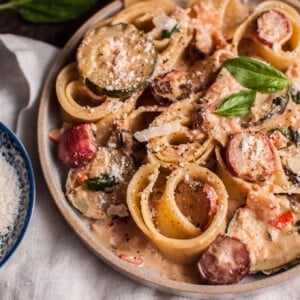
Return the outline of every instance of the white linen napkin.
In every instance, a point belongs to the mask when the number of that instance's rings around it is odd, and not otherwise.
[[[8,34],[9,35],[0,35],[0,64],[1,68],[0,91],[0,120],[18,134],[27,149],[35,169],[37,193],[34,214],[29,229],[17,251],[11,258],[0,270],[0,300],[7,300],[15,299],[19,300],[36,299],[51,300],[70,299],[74,300],[85,299],[91,300],[96,299],[133,299],[186,299],[185,297],[171,296],[134,282],[108,267],[84,245],[66,223],[56,207],[48,191],[39,165],[36,136],[37,132],[37,114],[39,102],[39,94],[49,67],[59,50],[45,43],[22,37]],[[247,299],[264,300],[299,299],[300,291],[300,275],[298,277],[253,295],[231,297],[237,299]],[[202,300],[208,297],[199,295]]]

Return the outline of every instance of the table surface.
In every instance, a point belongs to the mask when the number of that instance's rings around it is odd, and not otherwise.
[[[88,19],[95,13],[106,5],[112,1],[108,0],[99,0],[97,4],[74,20],[62,23],[50,24],[32,24],[22,19],[18,14],[18,13],[12,10],[8,10],[0,11],[0,33],[10,33],[24,36],[49,43],[50,44],[62,48],[68,40],[79,27]]]

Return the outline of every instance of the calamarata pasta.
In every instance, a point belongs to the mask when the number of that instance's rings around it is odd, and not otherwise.
[[[61,127],[50,131],[49,136],[57,143],[58,157],[69,169],[65,184],[65,197],[79,214],[89,221],[93,230],[103,237],[107,231],[107,246],[123,260],[141,267],[155,265],[155,269],[166,273],[167,277],[188,282],[214,284],[230,284],[238,282],[248,274],[262,272],[268,275],[296,264],[300,256],[300,44],[300,15],[295,8],[283,1],[263,1],[254,7],[250,1],[232,0],[215,1],[211,0],[186,1],[184,8],[171,0],[126,1],[122,10],[105,22],[93,25],[83,36],[73,60],[58,73],[56,83],[56,94],[61,110]]]

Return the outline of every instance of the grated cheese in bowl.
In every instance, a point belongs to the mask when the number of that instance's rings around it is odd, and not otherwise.
[[[1,171],[0,180],[0,237],[8,233],[9,229],[13,227],[13,225],[18,213],[18,205],[20,194],[20,190],[18,182],[18,178],[14,168],[3,158],[0,155],[0,167]]]
[[[18,247],[24,236],[29,226],[30,220],[32,216],[35,200],[35,184],[34,173],[30,159],[25,148],[22,143],[14,133],[2,123],[0,121],[0,210],[0,267],[6,263]]]

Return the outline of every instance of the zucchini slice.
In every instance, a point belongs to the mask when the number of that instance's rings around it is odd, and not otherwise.
[[[289,201],[286,196],[277,196],[278,206],[280,210],[279,214],[282,224],[278,223],[277,229],[274,225],[274,218],[269,220],[262,219],[261,215],[265,209],[263,208],[255,210],[250,208],[248,204],[244,207],[240,208],[236,211],[227,228],[227,234],[232,237],[238,238],[247,245],[250,255],[251,262],[250,273],[262,272],[265,274],[271,274],[276,271],[283,269],[291,265],[300,258],[300,237],[299,228],[300,212],[299,214],[300,203]],[[286,210],[292,211],[292,220],[287,224],[283,217]]]
[[[127,186],[131,178],[135,171],[134,161],[117,149],[105,147],[99,147],[95,158],[83,167],[70,169],[66,184],[66,196],[72,205],[87,218],[97,219],[101,219],[105,213],[110,216],[111,213],[114,207],[125,207]]]
[[[154,71],[157,55],[156,50],[152,41],[144,32],[139,30],[134,25],[121,23],[114,25],[109,25],[93,29],[86,34],[78,48],[77,55],[78,70],[83,79],[84,83],[92,89],[95,93],[100,95],[104,94],[110,97],[120,98],[128,96],[138,89],[143,87]]]

